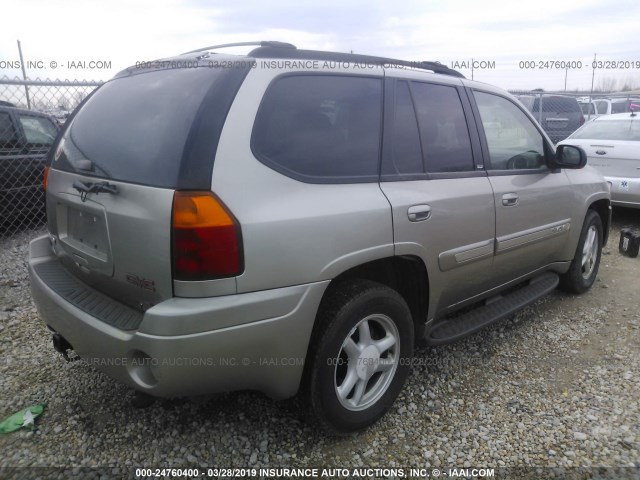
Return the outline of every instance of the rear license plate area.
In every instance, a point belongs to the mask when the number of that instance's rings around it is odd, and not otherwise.
[[[78,244],[79,248],[82,250],[105,255],[107,254],[106,235],[104,227],[104,221],[102,217],[94,213],[78,210],[69,206],[67,214],[67,231],[68,239]]]

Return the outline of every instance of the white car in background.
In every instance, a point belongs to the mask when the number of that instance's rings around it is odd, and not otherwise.
[[[640,98],[632,98],[623,97],[619,98],[606,98],[592,99],[595,106],[595,111],[596,115],[605,115],[629,112],[631,112],[634,108],[639,111],[640,107]]]
[[[587,122],[601,116],[597,113],[595,101],[589,101],[589,97],[578,97],[577,100],[579,104],[585,118]]]
[[[611,196],[613,205],[635,208],[640,208],[640,112],[614,114],[601,116],[587,123],[559,144],[579,146],[586,152],[588,164],[600,171],[611,186]]]

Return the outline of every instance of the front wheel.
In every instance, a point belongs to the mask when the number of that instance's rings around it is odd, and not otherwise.
[[[580,238],[574,258],[568,271],[560,277],[560,288],[570,293],[583,293],[590,289],[595,280],[599,267],[601,256],[603,237],[603,228],[600,216],[594,210],[589,210],[585,218]]]
[[[368,281],[358,281],[333,290],[319,313],[317,331],[311,350],[307,395],[314,414],[324,427],[332,433],[345,434],[365,428],[375,422],[389,410],[406,380],[413,351],[413,324],[411,314],[405,301],[396,291],[377,283]]]

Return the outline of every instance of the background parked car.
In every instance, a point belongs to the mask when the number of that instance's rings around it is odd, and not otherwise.
[[[543,128],[553,142],[556,143],[566,138],[585,122],[585,118],[576,98],[568,96],[544,94],[546,95],[521,95],[517,97],[533,115]]]
[[[595,103],[593,100],[589,101],[588,97],[584,98],[577,98],[580,107],[586,120],[588,121],[598,117],[599,115],[597,112]]]
[[[594,100],[597,115],[606,115],[620,113],[631,112],[633,109],[640,110],[640,98],[628,98],[606,98]]]
[[[28,215],[45,215],[44,203],[43,177],[47,154],[58,132],[57,124],[51,117],[42,113],[12,107],[0,106],[0,228],[4,228],[14,222],[18,222],[22,225],[29,224],[23,220]]]
[[[635,208],[640,208],[640,115],[633,113],[621,113],[601,116],[585,125],[560,144],[578,145],[587,153],[588,164],[597,169],[603,174],[611,186],[612,203],[616,205]]]

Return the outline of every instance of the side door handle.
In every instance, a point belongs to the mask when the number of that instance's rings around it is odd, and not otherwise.
[[[519,195],[516,193],[507,193],[502,196],[502,202],[503,206],[516,206],[518,203]]]
[[[413,222],[418,222],[426,220],[430,217],[431,213],[431,207],[428,205],[416,205],[408,208],[407,214],[410,221]]]

